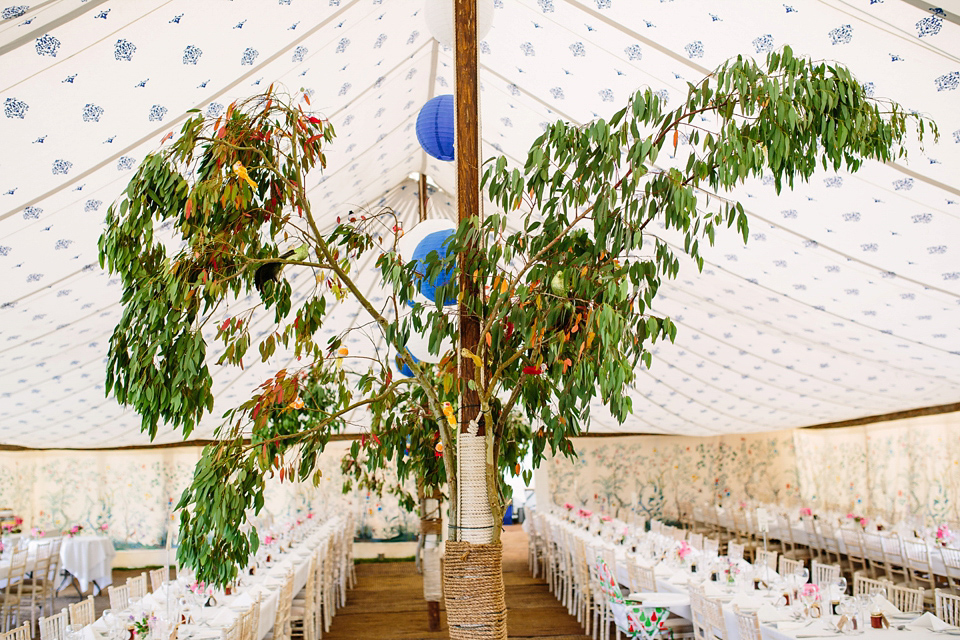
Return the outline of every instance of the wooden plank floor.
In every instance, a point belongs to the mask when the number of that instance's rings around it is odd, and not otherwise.
[[[357,564],[357,587],[348,592],[347,605],[337,612],[329,633],[324,633],[324,640],[395,639],[416,639],[447,638],[446,616],[441,603],[441,631],[432,633],[427,630],[427,610],[422,595],[422,579],[412,563]],[[503,566],[508,612],[508,634],[510,638],[535,638],[543,640],[589,640],[578,623],[552,595],[543,581],[530,576],[527,564],[527,538],[521,526],[508,526],[502,537],[504,548]]]

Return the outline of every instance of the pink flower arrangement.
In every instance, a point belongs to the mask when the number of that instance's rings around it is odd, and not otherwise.
[[[852,513],[848,513],[847,516],[848,519],[852,519],[859,524],[862,528],[866,528],[869,522],[868,518],[864,516],[856,515]]]
[[[684,560],[692,551],[692,547],[685,541],[682,540],[678,542],[676,553],[680,560]]]
[[[189,588],[194,594],[201,595],[205,593],[212,596],[213,590],[212,586],[208,587],[204,582],[196,582],[191,584]]]
[[[942,546],[946,546],[953,539],[953,535],[949,527],[946,523],[938,525],[936,532],[936,539]]]
[[[812,583],[807,583],[802,586],[801,595],[805,597],[819,597],[819,585]]]
[[[563,506],[565,506],[563,507],[569,511],[571,511],[574,507],[574,505],[568,502],[565,502]]]
[[[44,537],[44,531],[43,531],[38,528],[35,527],[31,529],[31,535],[38,538],[40,537]]]
[[[68,536],[72,537],[76,536],[83,528],[83,526],[79,524],[74,524],[68,531]]]
[[[104,533],[108,532],[109,527],[107,523],[104,523],[99,526],[99,530]]]
[[[274,538],[270,535],[266,535],[263,540],[263,544],[269,545],[273,543],[274,542]]]
[[[809,507],[804,507],[800,509],[800,515],[803,516],[809,517],[813,515],[812,509]]]
[[[601,520],[605,522],[607,522],[612,521],[612,517],[606,514],[605,514],[601,516]]]
[[[578,510],[578,515],[583,518],[588,518],[592,516],[593,515],[592,511],[581,508],[581,509]]]

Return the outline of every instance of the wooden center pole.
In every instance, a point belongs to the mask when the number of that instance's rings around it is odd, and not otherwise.
[[[458,180],[458,224],[480,216],[479,187],[479,146],[478,81],[477,58],[478,53],[476,0],[455,0],[455,88],[456,157]],[[478,288],[471,276],[474,270],[470,266],[473,261],[472,245],[461,258],[464,265],[460,275],[459,289],[464,293],[459,307],[460,327],[460,347],[477,354],[480,337],[480,319],[471,314],[466,301],[478,295]],[[479,394],[468,388],[468,381],[480,379],[470,358],[462,358],[460,371],[461,395],[460,431],[465,434],[470,423],[479,416]],[[481,423],[477,436],[485,436],[485,428]]]

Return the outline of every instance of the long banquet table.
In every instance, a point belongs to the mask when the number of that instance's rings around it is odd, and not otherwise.
[[[220,638],[222,629],[230,626],[234,620],[252,605],[258,594],[262,596],[257,639],[263,640],[274,626],[281,588],[289,575],[293,575],[293,594],[298,593],[307,584],[311,558],[319,547],[344,524],[344,517],[335,517],[318,525],[299,542],[282,554],[265,569],[252,576],[248,575],[242,576],[237,591],[228,597],[218,592],[215,606],[205,606],[197,615],[197,624],[180,625],[180,639],[201,640]],[[145,610],[168,611],[167,584],[145,597],[141,607]],[[109,640],[108,628],[103,619],[99,618],[95,623],[84,628],[84,640]],[[169,610],[175,612],[177,608],[176,603],[170,603]]]
[[[830,617],[812,620],[796,620],[784,610],[774,607],[773,602],[780,594],[768,594],[762,591],[732,593],[720,588],[717,583],[705,582],[705,596],[722,601],[727,640],[740,640],[734,604],[745,610],[757,610],[760,618],[762,637],[766,640],[794,640],[800,638],[841,637],[830,626]],[[547,512],[544,517],[551,525],[572,533],[581,539],[594,554],[604,548],[615,554],[616,564],[615,574],[625,595],[629,592],[625,586],[630,584],[628,563],[637,562],[654,568],[658,593],[689,594],[689,588],[694,576],[681,569],[662,562],[655,564],[638,559],[623,546],[611,542],[562,517]],[[918,627],[913,624],[915,617],[894,618],[892,628],[876,630],[868,627],[859,637],[865,640],[883,640],[889,638],[909,638],[942,636],[932,629]],[[692,621],[692,612],[688,601],[668,607],[673,615]],[[631,526],[621,521],[607,525],[619,529]],[[641,534],[631,531],[634,537],[656,535],[648,532]],[[950,627],[947,632],[960,634],[960,628]],[[909,636],[895,627],[901,625],[910,632]],[[919,624],[927,623],[932,614],[927,614]],[[948,626],[937,619],[934,624]]]

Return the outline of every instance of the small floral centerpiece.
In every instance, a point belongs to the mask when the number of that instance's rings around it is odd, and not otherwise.
[[[848,519],[852,519],[864,529],[868,526],[869,520],[866,516],[856,515],[852,513],[848,513],[847,516]]]
[[[592,511],[586,509],[580,508],[577,513],[578,516],[585,519],[589,518],[593,515]]]
[[[102,523],[98,528],[101,533],[105,534],[109,531],[109,527],[107,523]]]
[[[132,629],[137,637],[145,639],[149,636],[150,630],[150,624],[152,620],[150,616],[144,615],[138,619],[131,615],[130,620],[132,625]]]
[[[736,581],[736,576],[740,574],[741,570],[737,561],[732,559],[728,559],[727,566],[722,570],[728,584],[734,584]]]
[[[35,538],[39,538],[44,537],[45,533],[44,531],[36,527],[35,527],[31,529],[31,536]]]
[[[935,534],[937,542],[942,546],[947,546],[953,540],[953,534],[947,524],[943,523],[938,526]]]
[[[813,513],[811,508],[809,507],[804,507],[800,509],[800,516],[803,517],[812,517]]]
[[[607,514],[603,514],[602,516],[601,514],[601,520],[604,522],[608,522],[612,521],[613,517]]]
[[[67,535],[72,538],[78,534],[83,530],[83,526],[80,524],[75,524],[67,531]]]
[[[574,505],[568,502],[565,502],[563,506],[567,511],[572,511],[572,510],[574,507]]]
[[[680,563],[684,563],[689,556],[693,553],[693,549],[685,540],[681,540],[677,542],[675,548],[675,552],[676,556]]]

